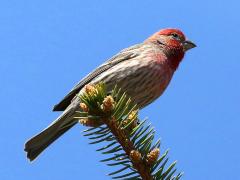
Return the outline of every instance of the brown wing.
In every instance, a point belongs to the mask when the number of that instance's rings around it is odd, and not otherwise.
[[[143,44],[139,44],[130,47],[123,50],[113,57],[100,66],[92,72],[89,74],[78,83],[74,86],[74,87],[59,103],[54,106],[53,111],[63,111],[70,105],[71,101],[75,96],[84,86],[92,81],[92,80],[103,72],[109,69],[119,63],[126,60],[129,60],[139,55],[136,53],[135,49],[139,49],[142,45]]]

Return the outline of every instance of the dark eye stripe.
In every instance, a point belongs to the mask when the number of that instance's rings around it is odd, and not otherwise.
[[[163,44],[161,41],[157,40],[158,45],[159,44]]]

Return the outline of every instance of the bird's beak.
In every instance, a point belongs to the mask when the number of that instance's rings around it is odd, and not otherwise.
[[[195,44],[189,40],[185,40],[183,43],[183,48],[184,52],[185,52],[197,46]]]

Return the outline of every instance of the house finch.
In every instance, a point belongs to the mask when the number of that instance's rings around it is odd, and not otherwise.
[[[83,87],[87,84],[95,84],[103,81],[106,84],[107,90],[112,90],[116,84],[131,97],[132,101],[137,104],[139,108],[142,108],[149,104],[161,95],[166,88],[184,56],[185,52],[190,49],[196,47],[196,45],[190,41],[186,39],[184,34],[179,29],[172,29],[164,29],[154,34],[143,42],[143,43],[132,46],[121,51],[85,77],[65,96],[61,102],[54,106],[53,111],[64,111],[56,120],[40,133],[26,142],[25,146],[25,150],[30,161],[34,160],[40,153],[59,137],[76,124],[77,120],[73,118],[76,111],[80,108],[79,104],[81,103],[79,97],[75,95],[84,92]]]

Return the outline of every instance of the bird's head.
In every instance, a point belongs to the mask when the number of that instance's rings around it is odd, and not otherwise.
[[[186,40],[186,38],[184,34],[180,30],[172,28],[168,28],[166,29],[160,30],[160,31],[154,34],[146,40],[149,41],[151,41],[157,43],[165,45],[169,47],[181,49],[185,52],[188,50],[193,48],[197,46],[192,42],[190,40]]]
[[[192,42],[190,40],[186,39],[185,35],[178,29],[170,28],[166,28],[168,29],[163,29],[154,34],[145,41],[147,42],[151,42],[158,45],[163,49],[167,52],[166,53],[171,57],[168,58],[172,58],[173,63],[176,69],[180,61],[183,59],[185,52],[197,46]]]

